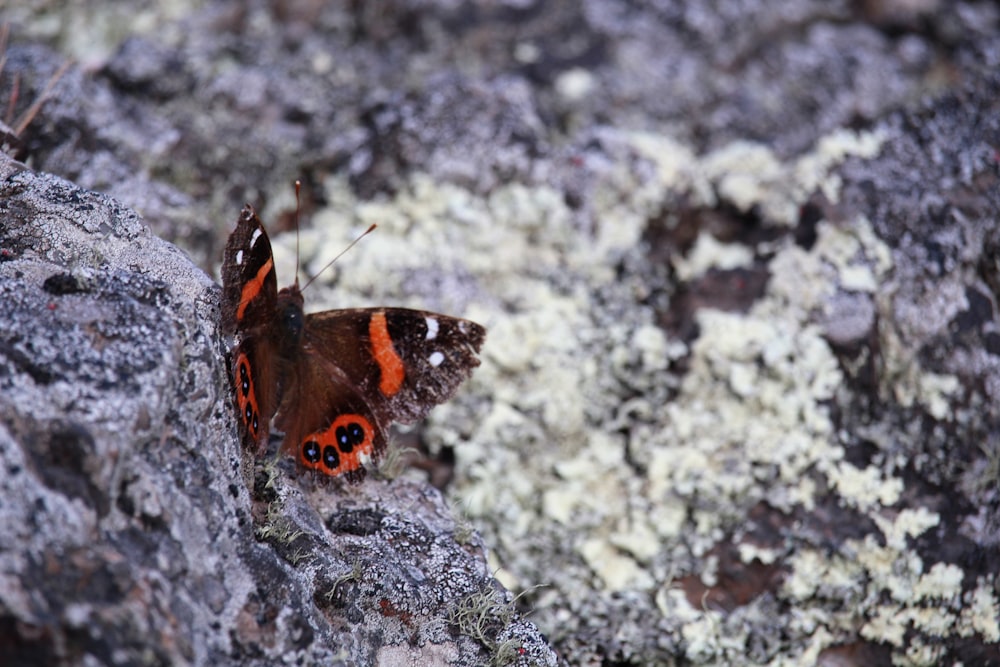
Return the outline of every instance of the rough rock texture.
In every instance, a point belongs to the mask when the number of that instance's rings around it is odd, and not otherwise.
[[[218,319],[218,289],[180,250],[150,234],[134,214],[115,202],[51,176],[39,176],[0,155],[0,457],[2,461],[0,543],[0,623],[4,664],[276,664],[482,664],[491,661],[555,664],[555,657],[532,625],[520,620],[507,593],[490,575],[481,539],[468,527],[456,526],[440,493],[422,483],[373,481],[358,489],[291,477],[272,462],[259,471],[255,486],[245,484],[242,458],[235,440]]]
[[[468,2],[321,3],[308,0],[140,5],[126,22],[112,4],[96,1],[6,8],[13,27],[0,93],[21,114],[70,54],[77,59],[17,143],[30,165],[115,196],[210,269],[244,199],[261,205],[274,232],[287,226],[292,178],[306,182],[301,267],[310,276],[371,221],[380,228],[312,286],[306,307],[388,303],[434,308],[478,319],[490,329],[482,366],[460,396],[407,438],[436,457],[451,499],[483,537],[461,530],[518,598],[518,603],[569,664],[777,664],[866,665],[1000,664],[1000,320],[1000,113],[1000,13],[993,3],[714,0],[709,2]],[[452,587],[462,604],[446,613],[375,593],[382,574],[339,553],[325,580],[312,569],[332,556],[313,545],[337,535],[384,538],[399,528],[423,545],[415,521],[437,536],[447,515],[427,506],[420,474],[348,490],[315,486],[283,465],[258,469],[255,483],[221,499],[250,507],[240,537],[294,581],[279,598],[258,592],[258,608],[218,611],[219,631],[154,644],[207,656],[224,634],[235,646],[293,644],[309,633],[289,620],[317,613],[357,619],[350,583],[357,579],[361,625],[375,612],[413,647],[443,646],[440,662],[466,657],[474,586]],[[75,502],[124,514],[97,476],[113,463],[106,443],[177,437],[183,444],[148,448],[151,457],[190,452],[192,466],[241,480],[238,454],[227,440],[211,465],[196,438],[158,427],[181,409],[225,417],[220,349],[201,362],[217,394],[184,401],[169,331],[151,321],[152,360],[83,375],[111,392],[146,392],[154,407],[101,440],[99,410],[48,430],[42,457],[84,459],[58,473]],[[501,598],[488,598],[491,618],[510,619],[517,638],[540,652],[514,656],[495,620],[478,644],[498,662],[549,659]],[[21,375],[60,378],[66,364],[49,344],[31,348],[9,344]],[[187,311],[156,305],[182,289],[172,276],[159,292],[135,278],[128,284],[138,315]],[[56,258],[49,290],[112,289]],[[121,577],[138,577],[125,560],[92,556],[81,565],[57,555],[51,567],[77,573],[116,562]],[[165,599],[212,600],[185,575],[154,589]],[[274,234],[280,282],[294,275],[295,235]],[[97,463],[59,443],[79,442],[78,427],[92,434]],[[182,331],[211,331],[211,306],[202,306]],[[255,559],[243,558],[226,577],[256,579]],[[440,643],[431,619],[444,615],[456,644]],[[159,480],[164,509],[187,487]],[[139,536],[155,535],[157,523],[137,519]],[[427,547],[410,558],[433,564],[435,550]],[[217,535],[241,528],[232,512]],[[446,591],[442,573],[419,569]],[[19,574],[31,560],[14,551]]]

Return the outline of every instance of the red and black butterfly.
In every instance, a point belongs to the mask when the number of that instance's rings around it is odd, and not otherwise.
[[[302,465],[329,475],[344,475],[353,482],[364,477],[364,459],[377,460],[386,448],[388,430],[392,422],[413,422],[424,417],[432,407],[448,399],[479,364],[478,353],[485,339],[485,328],[471,321],[424,311],[386,307],[334,310],[305,315],[297,277],[293,285],[278,290],[270,241],[252,206],[246,205],[228,241],[223,259],[222,332],[237,339],[230,370],[244,445],[261,454],[266,449],[272,416],[278,430],[284,431],[283,449],[293,452]]]

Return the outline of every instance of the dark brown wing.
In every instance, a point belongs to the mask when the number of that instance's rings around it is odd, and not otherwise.
[[[423,418],[432,407],[446,401],[481,362],[477,355],[485,339],[485,328],[471,321],[424,311],[396,308],[371,308],[327,311],[306,316],[303,341],[307,353],[330,359],[336,366],[344,382],[366,397],[373,411],[391,421],[409,423]]]
[[[238,336],[245,335],[252,329],[270,325],[274,318],[277,295],[277,284],[270,241],[252,206],[248,204],[243,208],[235,230],[231,233],[226,246],[222,268],[223,289],[221,306],[222,312],[221,324],[223,333]]]
[[[285,432],[283,449],[293,454],[303,466],[330,475],[344,475],[351,481],[360,481],[366,472],[363,466],[366,460],[376,462],[386,450],[389,421],[384,414],[379,414],[329,357],[304,350],[293,363],[295,367],[282,374],[285,379],[282,391],[281,408],[275,420],[276,428]]]
[[[277,407],[277,351],[272,332],[276,309],[277,289],[271,248],[268,237],[253,208],[247,204],[242,211],[236,227],[227,241],[222,270],[223,286],[221,306],[221,328],[224,334],[236,337],[237,345],[232,357],[231,378],[234,387],[244,446],[254,449],[259,454],[266,448],[270,420]]]
[[[394,421],[412,422],[425,416],[431,407],[448,399],[479,363],[477,355],[485,336],[485,329],[472,322],[428,312],[403,309],[379,308],[329,311],[306,316],[301,349],[282,371],[282,398],[276,426],[286,432],[283,448],[294,453],[301,464],[329,475],[345,475],[354,482],[362,478],[365,458],[376,462],[386,449],[389,425]]]
[[[235,394],[242,439],[244,447],[253,449],[258,456],[265,452],[270,432],[270,421],[277,407],[276,356],[272,346],[262,337],[248,337],[241,341],[236,348],[232,358],[231,377]]]

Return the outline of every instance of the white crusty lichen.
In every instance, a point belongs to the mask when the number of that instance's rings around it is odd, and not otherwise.
[[[1000,605],[997,598],[995,582],[987,579],[980,579],[975,589],[965,595],[961,618],[958,630],[960,636],[981,635],[986,642],[995,643],[1000,641]]]
[[[692,280],[710,268],[732,269],[769,259],[767,291],[744,313],[699,309],[695,314],[701,335],[690,344],[672,339],[657,325],[646,280],[626,267],[641,264],[643,232],[680,193],[696,204],[758,210],[767,225],[793,225],[806,198],[819,189],[835,203],[841,186],[832,171],[846,156],[874,156],[884,139],[879,133],[836,132],[799,159],[784,163],[765,147],[739,142],[702,157],[665,136],[601,132],[602,154],[579,156],[593,177],[584,210],[572,210],[559,190],[509,183],[484,196],[415,174],[392,200],[357,202],[342,179],[327,184],[336,212],[317,216],[304,258],[315,269],[373,221],[381,230],[337,263],[337,290],[309,296],[324,307],[381,303],[440,309],[479,320],[490,329],[482,364],[455,400],[434,410],[423,433],[429,445],[454,444],[457,462],[454,492],[491,548],[491,562],[511,585],[541,585],[533,618],[554,638],[574,632],[581,618],[606,615],[627,634],[637,630],[617,615],[621,599],[650,603],[636,615],[663,628],[662,649],[697,663],[734,664],[744,660],[749,635],[783,637],[768,664],[813,664],[824,649],[860,636],[895,647],[894,660],[916,665],[934,654],[929,638],[941,632],[975,634],[996,642],[996,595],[989,580],[962,594],[955,565],[924,562],[909,545],[941,520],[933,511],[899,507],[906,494],[898,469],[875,460],[862,465],[845,460],[844,433],[836,431],[830,412],[845,379],[822,326],[844,294],[870,306],[869,322],[892,322],[892,302],[882,292],[894,269],[892,254],[865,219],[817,223],[815,243],[804,249],[789,238],[758,248],[722,243],[703,233],[688,256],[672,260],[678,275]],[[779,616],[762,596],[732,613],[690,603],[676,582],[692,574],[706,586],[717,582],[717,546],[745,522],[747,508],[761,502],[783,512],[810,512],[829,495],[882,531],[829,549],[737,543],[739,558],[789,572],[776,596],[790,608]],[[955,388],[948,377],[926,373],[892,330],[878,328],[889,393],[897,379],[911,389],[913,402],[942,415]],[[687,371],[678,381],[669,365],[683,356]]]
[[[683,281],[690,281],[706,273],[709,269],[730,270],[738,268],[749,268],[753,265],[754,255],[752,249],[743,244],[735,243],[722,243],[706,231],[702,231],[698,236],[693,247],[686,256],[678,255],[671,260],[678,278]]]
[[[865,510],[881,506],[891,506],[897,502],[903,490],[903,480],[895,477],[887,477],[879,467],[871,465],[861,469],[845,461],[841,461],[827,470],[827,476],[832,486],[848,506]]]
[[[805,609],[817,600],[840,600],[845,603],[839,609],[829,608],[823,623],[828,627],[850,627],[860,621],[860,637],[894,647],[893,664],[917,666],[935,664],[942,654],[940,639],[954,635],[967,636],[977,633],[987,642],[996,642],[1000,637],[997,625],[997,602],[989,581],[981,581],[976,589],[963,595],[962,584],[965,572],[957,565],[939,562],[928,565],[908,547],[909,539],[920,535],[939,524],[939,516],[921,508],[901,510],[894,519],[884,518],[877,522],[883,534],[881,541],[870,535],[861,540],[849,540],[832,556],[813,550],[802,550],[785,561],[792,569],[783,586],[783,594]]]
[[[829,202],[836,203],[839,199],[841,182],[833,170],[850,156],[869,158],[878,154],[886,137],[883,131],[858,132],[839,130],[821,139],[813,150],[790,162],[784,162],[766,145],[748,141],[736,141],[697,159],[684,147],[662,138],[639,133],[630,136],[635,148],[655,162],[665,186],[688,191],[705,207],[714,207],[721,200],[745,213],[755,207],[759,209],[766,224],[793,226],[798,222],[801,204],[817,191],[821,191]]]

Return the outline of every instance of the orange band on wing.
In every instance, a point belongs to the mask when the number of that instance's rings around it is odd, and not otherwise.
[[[379,389],[384,396],[392,396],[398,392],[402,385],[405,375],[404,364],[394,348],[387,326],[387,320],[384,312],[378,312],[372,315],[369,324],[369,333],[372,354],[380,370],[380,378]]]
[[[271,258],[268,258],[258,271],[255,277],[248,282],[242,289],[240,301],[237,311],[236,317],[238,321],[242,320],[247,307],[259,293],[268,274],[273,269],[273,262]]]

